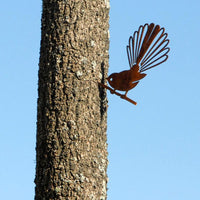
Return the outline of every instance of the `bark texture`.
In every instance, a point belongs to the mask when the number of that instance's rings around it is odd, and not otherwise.
[[[39,73],[37,131],[37,141],[36,148],[37,158],[35,184],[36,182],[35,195],[36,200],[66,199],[73,200],[77,199],[84,200],[94,199],[95,200],[102,200],[106,199],[107,184],[107,137],[106,133],[107,125],[107,99],[105,90],[98,86],[97,81],[104,83],[107,76],[108,64],[109,34],[109,0],[43,0],[42,27],[42,36],[40,54]]]

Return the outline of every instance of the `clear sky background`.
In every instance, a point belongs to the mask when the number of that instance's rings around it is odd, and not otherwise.
[[[127,46],[129,36],[141,25],[153,22],[164,26],[169,35],[171,50],[167,62],[149,71],[147,77],[139,82],[137,87],[129,92],[128,96],[138,102],[137,107],[108,92],[109,105],[108,112],[108,140],[109,162],[108,174],[109,178],[108,191],[108,200],[200,200],[200,194],[200,77],[200,50],[200,22],[200,0],[170,0],[166,1],[152,0],[137,1],[133,0],[111,0],[110,19],[110,64],[109,73],[118,72],[129,68],[125,47]],[[0,81],[0,89],[1,93],[0,104],[0,185],[1,200],[30,200],[34,198],[35,154],[36,133],[37,81],[40,41],[40,23],[42,7],[41,0],[24,0],[14,1],[2,1],[0,9],[0,21],[1,25],[0,38],[0,56],[1,60]]]

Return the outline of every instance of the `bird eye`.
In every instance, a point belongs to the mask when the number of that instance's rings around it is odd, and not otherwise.
[[[110,81],[113,81],[113,78],[110,78]]]

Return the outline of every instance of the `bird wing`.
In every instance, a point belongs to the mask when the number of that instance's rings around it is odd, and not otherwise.
[[[133,37],[132,35],[129,39],[129,43],[127,46],[127,51],[128,59],[130,67],[131,68],[136,64],[140,66],[140,67],[139,71],[142,72],[154,67],[164,62],[168,59],[168,55],[167,55],[170,49],[170,48],[166,46],[169,44],[169,39],[167,39],[168,34],[166,33],[164,28],[160,28],[160,26],[153,23],[149,24],[145,24],[144,26],[141,25],[138,30],[134,32]]]

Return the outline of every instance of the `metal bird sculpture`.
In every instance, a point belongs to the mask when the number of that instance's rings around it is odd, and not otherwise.
[[[168,34],[166,33],[164,28],[160,28],[160,26],[153,23],[149,24],[145,24],[144,26],[141,25],[138,30],[134,32],[133,36],[130,36],[128,45],[127,46],[127,53],[130,69],[117,73],[112,73],[107,79],[109,83],[112,88],[99,82],[99,84],[103,87],[110,90],[111,94],[115,94],[128,101],[136,105],[137,103],[129,98],[127,96],[128,91],[134,88],[139,82],[142,79],[147,75],[143,72],[157,66],[164,62],[168,59],[168,53],[170,49],[167,45],[169,44],[169,39],[167,39]],[[118,93],[116,90],[125,91],[125,94]]]

